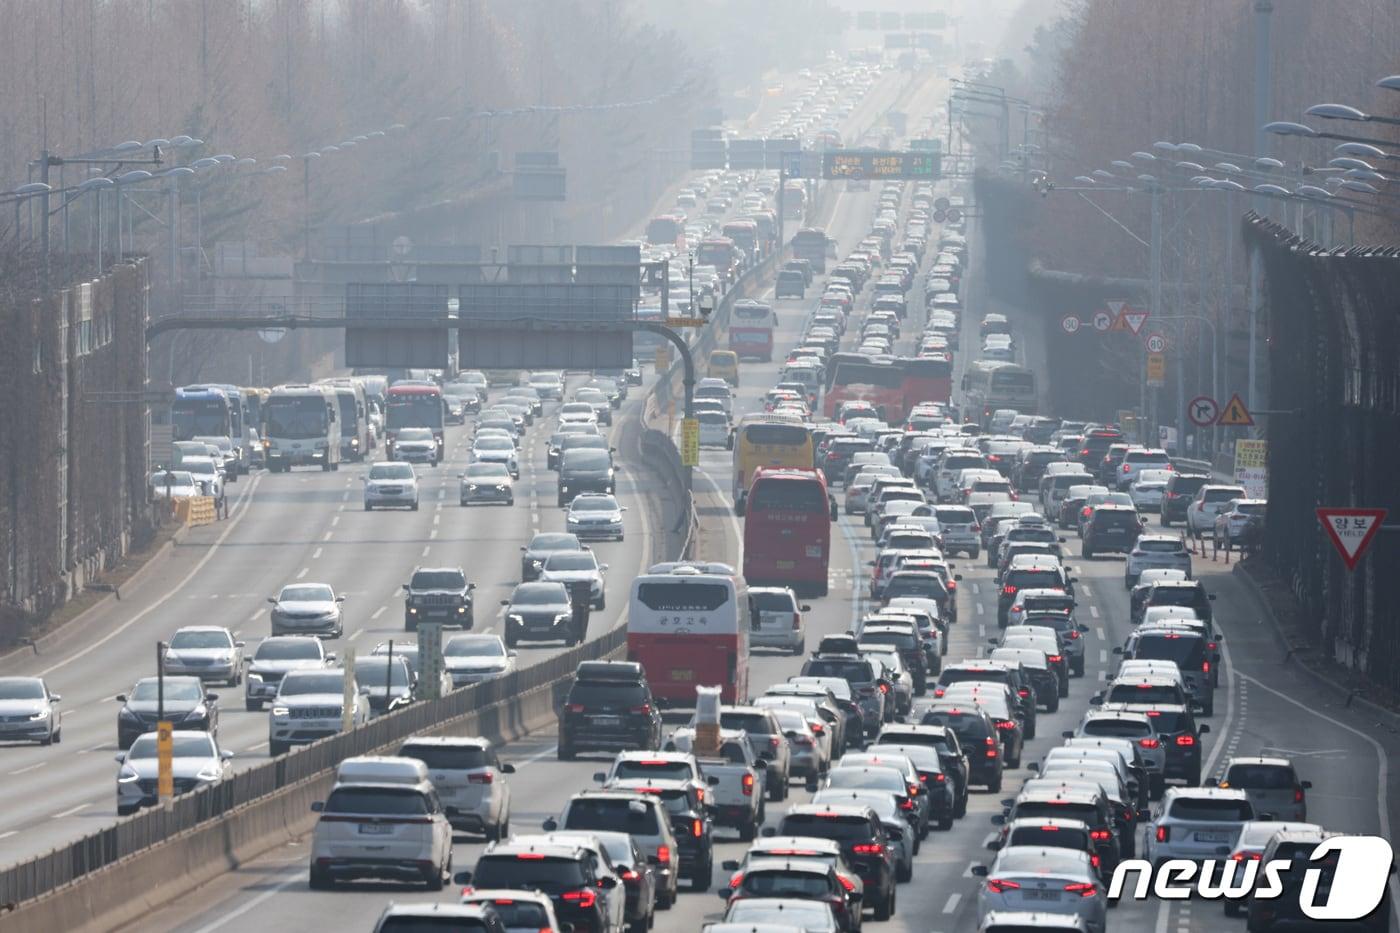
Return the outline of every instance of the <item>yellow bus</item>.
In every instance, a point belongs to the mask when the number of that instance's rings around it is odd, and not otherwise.
[[[814,462],[813,440],[809,426],[797,416],[774,413],[755,413],[744,416],[737,427],[733,451],[734,463],[732,495],[736,504],[746,497],[756,467],[788,467],[811,470]]]

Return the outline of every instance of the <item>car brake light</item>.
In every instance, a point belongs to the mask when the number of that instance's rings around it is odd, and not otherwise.
[[[1209,660],[1204,660],[1202,664],[1202,672],[1210,672],[1210,664]]]
[[[1081,637],[1081,633],[1077,630],[1069,630],[1068,635],[1069,639],[1073,640],[1077,640]]]
[[[792,617],[792,629],[797,630],[801,628],[801,615],[798,613],[794,613]]]
[[[1130,466],[1125,463],[1122,467],[1122,471],[1125,475],[1130,472]]]
[[[754,782],[754,778],[752,774],[744,774],[742,781],[742,791],[745,796],[750,796],[753,794]]]
[[[1230,856],[1231,859],[1238,862],[1247,861],[1258,861],[1262,858],[1261,853],[1241,853],[1237,852]]]
[[[1030,695],[1030,690],[1023,688],[1018,691],[1018,695],[1022,698],[1028,698]]]
[[[1170,827],[1164,825],[1160,825],[1156,827],[1155,838],[1157,842],[1162,843],[1169,841],[1170,833]]]
[[[934,783],[942,784],[946,782],[946,774],[942,773],[938,773],[933,776]]]
[[[879,843],[862,843],[854,846],[852,850],[854,854],[861,855],[882,855],[884,851],[884,846]]]
[[[1304,788],[1299,787],[1295,787],[1294,792],[1294,803],[1300,803],[1304,802],[1305,796]]]
[[[1178,746],[1188,747],[1196,745],[1196,740],[1194,736],[1189,734],[1184,734],[1176,737],[1175,741]]]
[[[468,780],[469,784],[493,784],[493,773],[489,771],[480,773],[473,773],[468,776]]]
[[[732,876],[729,883],[729,888],[732,890],[737,890],[744,876],[744,871],[739,871]]]
[[[1047,656],[1047,662],[1054,664],[1059,663],[1063,660],[1062,656],[1057,654],[1058,655],[1051,655]]]
[[[1096,854],[1090,855],[1091,861],[1091,866],[1097,869],[1101,866],[1101,858]]]
[[[989,879],[987,882],[988,889],[994,893],[1000,894],[1010,890],[1020,889],[1021,885],[1017,882],[1004,879]]]
[[[817,735],[822,735],[825,731],[824,725],[820,723],[812,723],[810,726],[812,732]]]
[[[1110,840],[1111,836],[1109,830],[1099,829],[1094,830],[1091,830],[1090,835],[1091,840],[1098,842],[1106,842]]]
[[[648,714],[651,712],[651,708],[650,704],[643,704],[637,707],[633,707],[628,711],[634,714]]]
[[[581,909],[591,909],[595,906],[597,898],[596,892],[585,889],[565,892],[560,896],[563,900]]]
[[[889,692],[889,685],[881,683],[879,687],[880,692],[886,694]]]
[[[913,800],[905,796],[900,802],[899,805],[900,809],[908,811],[913,810],[915,805]]]
[[[638,880],[639,876],[638,872],[630,868],[626,868],[621,873],[621,878],[626,881],[633,881]]]
[[[1097,892],[1097,887],[1092,883],[1081,882],[1079,883],[1069,883],[1064,886],[1065,891],[1071,893],[1076,893],[1083,897],[1089,897],[1094,896]]]
[[[1002,591],[1004,595],[1014,595],[1017,591],[1017,587],[1009,584],[1004,586]]]
[[[838,875],[838,880],[845,891],[849,893],[855,891],[855,886],[854,882],[842,875]]]
[[[539,853],[521,853],[516,856],[518,860],[543,860],[545,856]]]
[[[1139,740],[1140,747],[1148,749],[1154,749],[1160,746],[1159,740],[1155,738],[1145,738]]]
[[[585,707],[581,704],[568,704],[566,707],[566,711],[572,713],[582,713]]]
[[[657,849],[657,858],[660,863],[669,863],[671,856],[671,852],[669,846],[665,845],[660,845]]]
[[[695,838],[700,838],[703,834],[703,822],[699,819],[693,819],[691,828],[692,834]]]

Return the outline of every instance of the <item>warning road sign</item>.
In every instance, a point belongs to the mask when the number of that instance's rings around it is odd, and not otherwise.
[[[1354,570],[1372,540],[1380,529],[1388,511],[1383,508],[1334,508],[1318,507],[1315,512],[1349,570]]]
[[[1126,302],[1118,301],[1107,301],[1105,302],[1110,318],[1110,325],[1103,330],[1123,331],[1128,328],[1123,316],[1124,309],[1127,307]]]
[[[1073,315],[1067,315],[1061,320],[1061,325],[1064,332],[1071,335],[1076,333],[1082,325],[1081,319]]]
[[[1253,426],[1255,422],[1239,394],[1235,392],[1214,423],[1219,426],[1237,426],[1242,427]]]
[[[1187,415],[1192,424],[1199,427],[1203,427],[1215,424],[1219,414],[1219,404],[1214,398],[1202,395],[1192,399],[1189,403],[1187,409]]]
[[[1093,321],[1093,325],[1096,331],[1103,332],[1108,331],[1114,322],[1114,318],[1109,312],[1103,311],[1099,311],[1094,314]]]
[[[1156,353],[1163,353],[1167,348],[1167,341],[1165,335],[1155,332],[1146,337],[1146,346],[1149,352]]]

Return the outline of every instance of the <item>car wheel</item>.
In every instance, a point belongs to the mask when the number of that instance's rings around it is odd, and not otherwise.
[[[1082,546],[1082,556],[1086,559],[1093,559],[1095,555],[1093,548],[1086,544]]]
[[[425,889],[431,892],[437,892],[443,890],[445,883],[444,875],[446,867],[442,869],[438,869],[434,871],[433,875],[425,880]]]
[[[557,751],[557,759],[560,761],[573,761],[576,757],[576,753],[571,745],[561,741],[558,746]]]
[[[650,925],[648,916],[640,916],[627,925],[628,933],[646,933]]]
[[[947,831],[951,829],[954,823],[954,818],[951,816],[939,818],[938,825],[938,829],[941,831]]]
[[[1084,661],[1081,657],[1078,661],[1071,664],[1071,674],[1078,677],[1084,677],[1085,667]]]
[[[245,700],[245,710],[249,712],[257,712],[261,711],[263,704],[261,700]]]
[[[1052,714],[1058,712],[1060,705],[1058,693],[1048,701],[1046,707],[1047,712],[1052,713]]]
[[[1163,513],[1162,513],[1160,517],[1160,522],[1163,528],[1168,528],[1172,526],[1172,520]]]
[[[753,820],[739,827],[739,837],[742,842],[751,842],[756,838],[758,829],[758,821],[755,817]]]
[[[892,884],[888,895],[880,904],[875,907],[874,916],[877,921],[887,921],[893,916],[896,904],[896,900],[893,886]]]
[[[419,511],[419,502],[415,499],[410,508],[411,511]]]
[[[712,884],[713,864],[712,859],[707,861],[703,867],[703,871],[698,868],[692,880],[692,886],[694,891],[703,893],[709,891]]]
[[[968,552],[970,559],[975,560],[979,557],[980,552],[980,548],[973,548]]]
[[[364,511],[369,512],[373,510],[373,506],[369,503],[367,501],[364,505]]]
[[[130,815],[138,809],[135,805],[125,805],[119,804],[117,807],[117,816],[125,816]]]
[[[404,627],[405,631],[416,631],[417,625],[416,619],[405,617],[404,622]]]
[[[987,787],[989,793],[997,793],[1001,791],[1002,787],[1002,775],[998,774],[992,780],[988,782]]]
[[[275,741],[269,741],[269,757],[276,757],[285,753],[288,749],[287,743]]]

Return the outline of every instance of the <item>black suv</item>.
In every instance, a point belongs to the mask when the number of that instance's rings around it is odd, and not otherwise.
[[[1100,428],[1091,430],[1085,434],[1081,448],[1078,452],[1077,459],[1091,472],[1097,473],[1103,458],[1112,445],[1123,441],[1123,434],[1115,429]]]
[[[1084,532],[1082,543],[1082,557],[1093,558],[1096,554],[1108,551],[1127,553],[1131,551],[1142,530],[1141,520],[1134,508],[1106,503],[1096,506]]]
[[[791,836],[829,839],[839,843],[847,862],[862,881],[864,892],[863,906],[872,908],[876,921],[888,921],[894,913],[896,902],[896,873],[893,852],[878,814],[868,807],[844,804],[805,804],[789,808],[776,831],[771,827],[763,829],[763,836]]]
[[[402,585],[405,593],[404,616],[404,629],[410,631],[416,630],[420,621],[436,622],[469,630],[474,626],[472,592],[476,585],[468,581],[462,568],[419,568],[415,569],[409,582]]]
[[[1185,521],[1188,507],[1200,487],[1212,481],[1210,475],[1174,472],[1168,479],[1161,499],[1160,512],[1161,525],[1169,528],[1174,521]]]
[[[968,784],[984,784],[990,792],[1000,792],[1005,764],[1001,752],[1001,742],[996,725],[988,714],[974,705],[939,701],[927,708],[920,721],[921,725],[942,726],[956,733],[959,744],[966,751],[969,771]]]
[[[1110,877],[1121,855],[1121,849],[1112,808],[1106,795],[1098,788],[1088,789],[1089,785],[1077,782],[1072,785],[1061,784],[1052,777],[1030,780],[1015,799],[1001,801],[1006,808],[1001,815],[993,817],[994,825],[1003,825],[1021,818],[1068,818],[1080,820],[1090,827],[1091,837],[1095,842],[1095,851],[1100,857],[1103,877]]]
[[[545,892],[550,896],[558,921],[580,931],[607,931],[610,918],[606,912],[606,897],[597,896],[598,889],[614,889],[621,881],[598,856],[587,848],[562,842],[536,842],[508,840],[491,844],[481,853],[472,872],[461,872],[454,876],[455,883],[486,889],[508,889]]]
[[[640,664],[633,662],[586,661],[580,663],[559,715],[558,760],[573,761],[580,750],[658,749],[662,739],[662,719]]]
[[[693,782],[680,780],[647,778],[615,781],[608,785],[609,789],[640,792],[659,799],[671,825],[677,844],[679,863],[679,875],[690,883],[692,890],[703,892],[711,888],[714,862],[713,824],[710,813],[704,802],[705,791]],[[658,906],[665,909],[671,906],[658,890]]]
[[[593,449],[573,449],[561,454],[559,469],[557,505],[564,507],[579,493],[613,494],[615,490],[615,468],[609,451]]]
[[[1058,559],[1048,556],[1028,556],[1007,567],[1001,578],[998,594],[998,625],[1004,628],[1008,623],[1009,611],[1020,589],[1055,589],[1073,595],[1072,580]]]
[[[895,724],[882,729],[876,740],[878,744],[922,745],[933,748],[938,751],[943,770],[956,785],[954,791],[954,815],[960,817],[966,814],[969,792],[969,774],[970,768],[968,756],[964,751],[956,731],[940,725]]]
[[[557,551],[575,551],[587,549],[573,533],[541,532],[534,535],[528,545],[521,546],[521,582],[529,582],[538,579],[542,566],[550,554]]]

